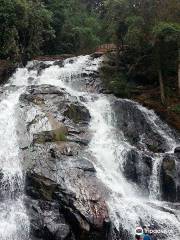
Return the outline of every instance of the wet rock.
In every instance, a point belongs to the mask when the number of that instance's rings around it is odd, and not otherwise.
[[[127,160],[124,164],[124,172],[126,177],[134,182],[137,182],[138,180],[137,170],[137,166],[136,165],[139,160],[139,156],[137,152],[133,150],[131,150],[131,151],[127,153],[126,160]]]
[[[97,71],[91,71],[89,74],[90,77],[95,79],[99,77],[99,72]]]
[[[156,130],[154,126],[149,120],[149,115],[147,118],[146,113],[145,113],[140,109],[136,103],[131,101],[120,99],[113,101],[112,106],[115,112],[116,116],[116,123],[115,123],[120,130],[122,130],[125,136],[130,142],[132,144],[138,147],[148,149],[153,152],[163,152],[167,150],[168,148],[167,144],[165,140],[160,133]],[[162,122],[158,124],[162,125]]]
[[[96,171],[92,163],[91,163],[86,159],[78,159],[74,162],[74,166],[77,168],[82,170],[86,172],[86,171],[95,173]]]
[[[162,198],[167,201],[175,202],[180,201],[180,161],[175,155],[171,154],[166,154],[166,155],[163,160],[161,170],[161,182],[162,194]]]
[[[59,210],[59,206],[58,204],[46,201],[38,200],[40,201],[30,199],[26,199],[26,206],[29,212],[30,217],[31,229],[30,234],[32,238],[47,240],[57,240],[74,239],[72,231],[69,226],[66,222],[62,214],[60,214]]]
[[[32,105],[32,107],[26,107],[31,109],[41,107],[42,111],[47,117],[50,121],[53,126],[53,128],[58,128],[58,126],[62,125],[62,121],[68,128],[74,128],[74,124],[78,123],[79,125],[84,124],[82,125],[87,124],[90,119],[90,115],[88,111],[81,103],[77,102],[77,98],[73,97],[72,97],[63,89],[59,89],[55,87],[48,85],[45,85],[41,86],[36,86],[38,87],[32,86],[27,88],[27,93],[21,95],[20,99],[21,103],[21,106],[26,105]],[[76,129],[78,128],[76,125]],[[37,106],[34,105],[39,105]]]
[[[115,240],[113,239],[117,240],[115,239],[120,240],[118,239],[128,240],[132,238],[132,236],[134,239],[134,236],[131,235],[133,234],[131,234],[125,229],[123,229],[125,228],[121,225],[120,224],[119,231],[118,233],[116,229],[116,232],[115,230],[113,231],[115,234],[115,238],[112,239]]]
[[[29,204],[27,204],[27,209],[30,217],[32,237],[44,240],[48,239],[91,240],[103,240],[107,239],[108,225],[109,221],[107,207],[102,197],[105,191],[103,186],[96,176],[96,172],[85,151],[85,147],[89,141],[87,130],[87,123],[90,118],[89,113],[85,107],[77,102],[77,99],[70,96],[65,90],[46,85],[40,86],[32,86],[27,88],[27,92],[20,97],[20,101],[22,114],[25,124],[27,133],[30,137],[26,148],[23,148],[24,159],[27,160],[23,163],[26,173],[25,190],[29,200]],[[58,138],[56,133],[62,133],[62,129],[66,136],[65,142]]]
[[[65,160],[58,150],[58,146],[54,149],[55,159],[53,155],[53,162],[47,152],[48,147],[47,143],[45,147],[41,146],[41,151],[37,152],[38,146],[37,149],[33,149],[34,157],[33,161],[34,163],[32,168],[27,172],[26,179],[26,194],[36,201],[46,201],[58,204],[60,212],[68,224],[70,230],[71,228],[76,240],[85,239],[104,239],[105,233],[104,222],[108,217],[106,206],[100,195],[97,191],[100,187],[95,175],[95,171],[93,165],[86,159],[81,158],[73,159],[66,157]],[[47,227],[49,232],[53,232],[49,225]],[[42,209],[43,220],[44,218],[45,210]],[[61,220],[59,224],[62,224]]]
[[[61,150],[61,154],[67,156],[77,156],[80,150],[80,148],[79,144],[73,143],[75,142],[69,143],[71,142],[67,142],[62,146]]]
[[[90,141],[87,139],[83,139],[82,137],[74,136],[68,136],[67,139],[71,142],[79,143],[80,144],[85,146],[89,146],[88,145]]]
[[[90,118],[91,118],[89,112],[83,105],[77,104],[70,104],[67,108],[67,109],[64,113],[64,115],[71,119],[76,123],[81,122],[79,121],[84,122],[89,122]]]
[[[180,154],[180,147],[176,147],[174,150],[175,155],[176,154]]]
[[[148,195],[150,193],[148,191],[150,178],[152,173],[152,160],[150,156],[146,155],[142,155],[142,154],[137,152],[137,151],[133,149],[128,152],[127,151],[126,160],[124,163],[124,173],[126,178],[139,186],[140,186],[141,190],[142,191],[144,195]]]
[[[66,141],[66,136],[68,132],[67,128],[65,127],[61,127],[57,128],[53,130],[41,132],[33,135],[33,141],[36,143],[54,142],[62,141]]]
[[[88,73],[85,72],[80,75],[83,77],[88,77]]]
[[[44,84],[44,85],[39,86],[33,85],[32,85],[27,88],[27,92],[26,93],[21,95],[21,98],[23,101],[22,96],[26,97],[24,96],[30,97],[30,95],[33,99],[33,97],[37,97],[38,95],[41,96],[41,95],[45,97],[45,95],[49,95],[50,96],[52,95],[65,96],[65,94],[69,95],[62,89],[59,89],[53,86]],[[30,99],[31,101],[31,98]]]
[[[51,66],[52,65],[45,62],[38,61],[34,61],[33,64],[28,67],[29,72],[30,71],[35,70],[37,70],[37,74],[40,75],[43,70]]]
[[[73,64],[74,63],[74,59],[72,58],[73,59],[69,59],[68,63]]]
[[[60,60],[56,61],[52,64],[55,66],[63,67],[64,65],[64,61],[63,60]]]

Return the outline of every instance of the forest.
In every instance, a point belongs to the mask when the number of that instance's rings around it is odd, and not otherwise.
[[[137,81],[142,84],[151,84],[160,86],[161,100],[162,104],[166,105],[166,96],[179,95],[180,91],[180,1],[178,0],[82,0],[0,0],[0,59],[7,59],[13,62],[24,62],[38,55],[47,55],[72,54],[79,55],[93,52],[100,45],[104,43],[114,43],[117,48],[116,54],[109,54],[109,63],[102,70],[102,74],[106,85],[115,95],[123,97],[129,96],[133,85]],[[180,112],[180,105],[175,110]]]

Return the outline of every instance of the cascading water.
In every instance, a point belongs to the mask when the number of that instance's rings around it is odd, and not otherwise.
[[[175,216],[167,212],[163,212],[157,209],[153,209],[148,199],[141,197],[141,193],[137,191],[136,187],[128,182],[124,177],[122,171],[123,162],[127,159],[124,158],[124,153],[133,147],[124,139],[122,132],[117,139],[117,130],[112,125],[114,119],[112,118],[113,114],[112,110],[110,106],[110,102],[107,96],[99,96],[97,101],[86,104],[92,116],[91,126],[90,127],[94,134],[90,146],[90,150],[96,158],[96,162],[94,163],[96,167],[98,177],[108,186],[111,192],[108,202],[111,216],[118,230],[120,226],[134,234],[136,226],[143,222],[145,226],[149,226],[153,223],[157,223],[160,228],[165,229],[169,239],[173,234],[173,239],[179,239],[180,235],[180,223]],[[154,163],[153,170],[150,182],[152,191],[150,191],[150,196],[152,196],[156,199],[159,193],[159,180],[158,175],[162,157],[157,156]],[[163,202],[156,202],[157,206],[163,206]]]
[[[111,108],[111,96],[86,93],[83,88],[76,83],[84,72],[87,73],[98,69],[98,66],[102,59],[91,60],[89,56],[81,56],[70,60],[66,60],[63,68],[53,66],[46,69],[40,77],[38,84],[51,84],[56,86],[65,88],[71,95],[78,97],[83,96],[86,100],[84,104],[88,109],[92,118],[90,125],[90,129],[93,136],[88,150],[95,158],[94,162],[93,162],[97,172],[97,175],[110,191],[110,195],[107,201],[110,211],[111,216],[117,228],[122,227],[133,234],[136,226],[143,222],[147,227],[153,223],[158,225],[160,229],[165,229],[167,238],[168,239],[173,236],[173,239],[179,240],[180,234],[180,223],[175,214],[168,212],[169,211],[164,212],[159,208],[163,206],[163,202],[159,201],[152,201],[157,199],[160,194],[159,179],[159,175],[162,158],[162,156],[157,154],[153,160],[153,169],[150,181],[150,199],[142,196],[133,184],[128,182],[123,173],[123,163],[125,161],[125,152],[133,148],[124,137],[122,132],[117,134],[117,130],[115,126],[113,126],[113,111]],[[169,133],[167,126],[164,125],[152,111],[151,111],[138,105],[136,106],[142,111],[146,118],[157,132],[163,136],[169,147],[170,152],[177,143]],[[152,204],[156,205],[153,208]]]
[[[37,85],[48,84],[63,88],[73,96],[77,97],[80,102],[83,98],[83,103],[89,111],[91,116],[90,129],[92,136],[87,152],[93,156],[92,160],[97,172],[97,176],[105,185],[109,193],[106,200],[112,220],[117,229],[122,228],[127,230],[131,235],[129,239],[134,235],[135,228],[140,224],[149,225],[155,224],[160,229],[165,229],[166,233],[161,239],[170,239],[179,240],[180,236],[180,223],[176,211],[167,207],[167,203],[157,200],[160,194],[159,181],[159,175],[162,158],[162,154],[157,154],[153,159],[153,166],[152,175],[150,181],[150,197],[144,196],[141,191],[141,187],[128,181],[124,175],[123,168],[127,152],[135,148],[125,138],[123,132],[119,131],[114,123],[116,117],[111,106],[114,97],[101,94],[89,93],[86,89],[82,75],[91,73],[98,70],[101,58],[93,59],[89,56],[82,56],[64,60],[64,66],[59,67],[52,62],[47,62],[48,67],[39,74],[35,67],[39,62],[30,62],[26,68],[18,70],[8,86],[13,85],[19,86],[17,91],[7,92],[6,96],[2,97],[0,105],[1,114],[0,121],[0,127],[1,139],[3,139],[0,144],[1,178],[1,190],[0,235],[1,239],[6,240],[28,240],[28,234],[29,224],[23,201],[23,190],[24,184],[23,173],[21,165],[20,150],[18,146],[18,141],[16,125],[16,111],[20,94],[25,90],[24,86],[32,84]],[[169,147],[168,152],[170,152],[176,142],[167,130],[168,128],[162,124],[153,112],[137,105],[145,117],[157,132],[163,136]]]
[[[0,239],[5,240],[21,240],[28,239],[29,233],[29,229],[28,218],[26,214],[26,210],[23,203],[23,199],[24,179],[22,170],[21,165],[21,156],[19,147],[18,142],[16,117],[18,109],[18,101],[19,97],[23,90],[23,88],[12,87],[12,86],[21,73],[24,78],[24,70],[18,71],[10,81],[10,84],[5,85],[4,91],[1,97],[0,108],[1,115],[0,116],[0,169],[1,173],[0,182],[1,189],[0,194]]]
[[[107,98],[104,96],[98,98],[95,102],[90,102],[86,104],[91,114],[92,118],[90,128],[93,133],[93,137],[89,147],[89,149],[98,160],[94,163],[96,167],[99,178],[110,188],[121,196],[134,196],[135,192],[132,187],[125,179],[123,175],[121,170],[123,161],[123,152],[125,149],[130,147],[126,141],[125,142],[122,134],[119,140],[116,136],[116,130],[112,124],[112,115],[110,103]]]

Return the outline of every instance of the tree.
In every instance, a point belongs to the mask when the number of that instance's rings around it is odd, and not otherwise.
[[[53,24],[52,26],[55,30],[55,38],[47,44],[46,52],[48,48],[48,53],[54,54],[69,53],[77,53],[86,52],[90,51],[100,44],[101,40],[100,34],[101,28],[101,22],[99,16],[96,11],[90,11],[96,7],[97,1],[90,2],[86,2],[82,0],[61,0],[63,1],[55,0],[46,0],[45,2],[48,9],[52,12]],[[91,5],[91,8],[88,8],[89,4]]]
[[[33,56],[41,52],[41,48],[46,40],[53,36],[53,30],[51,26],[52,19],[51,16],[51,12],[47,10],[41,1],[19,0],[0,0],[0,19],[1,23],[0,28],[0,50],[1,58],[8,58],[17,61],[29,59]]]
[[[180,46],[178,46],[179,50],[178,48],[178,93],[180,97]]]
[[[161,94],[161,100],[163,104],[165,103],[164,84],[162,70],[162,59],[164,50],[170,45],[174,45],[176,46],[177,56],[177,60],[174,61],[177,62],[178,62],[178,90],[180,93],[180,87],[179,89],[180,83],[179,68],[180,68],[179,63],[179,59],[180,59],[179,54],[179,50],[180,30],[180,24],[175,23],[159,22],[153,29],[154,39],[154,43],[153,45],[156,50],[156,55],[158,70],[159,79]]]
[[[161,99],[164,105],[167,86],[172,78],[174,79],[178,76],[178,83],[176,87],[180,88],[180,52],[179,48],[180,42],[179,37],[180,1],[176,0],[105,0],[105,4],[107,24],[107,34],[109,37],[109,41],[115,42],[118,46],[124,44],[128,46],[128,48],[123,50],[123,47],[117,57],[117,68],[122,69],[126,68],[127,76],[130,81],[139,79],[141,75],[148,83],[155,85],[154,84],[159,80]],[[121,31],[122,28],[125,31]]]

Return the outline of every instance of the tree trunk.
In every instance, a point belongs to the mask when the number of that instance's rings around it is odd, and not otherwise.
[[[120,41],[117,41],[116,45],[117,49],[116,60],[117,71],[120,66],[120,57],[121,47],[119,46],[121,46],[119,42]]]
[[[160,67],[158,70],[159,81],[160,87],[160,89],[161,101],[164,106],[165,104],[165,99],[164,84],[162,75],[162,71]]]
[[[178,94],[180,97],[180,47],[178,50]]]

